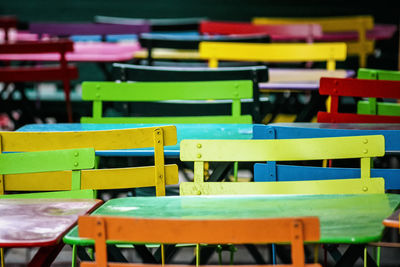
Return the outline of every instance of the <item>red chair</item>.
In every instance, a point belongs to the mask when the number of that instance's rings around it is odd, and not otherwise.
[[[70,98],[70,81],[78,78],[78,70],[76,66],[70,65],[67,64],[66,53],[73,51],[73,42],[68,40],[56,40],[52,41],[24,42],[8,43],[0,44],[0,54],[33,54],[58,53],[60,56],[59,65],[53,66],[38,66],[16,67],[8,66],[0,68],[0,82],[8,83],[29,82],[60,81],[62,80],[65,97],[68,122],[72,122],[72,110]]]
[[[322,95],[328,95],[331,99],[327,112],[318,111],[317,118],[317,122],[336,123],[400,123],[400,116],[375,115],[371,115],[339,112],[339,98],[344,96],[351,97],[367,98],[370,97],[379,98],[400,99],[400,81],[372,80],[345,78],[321,78],[320,82],[319,93]]]
[[[0,30],[1,28],[4,32],[4,40],[6,43],[9,39],[9,33],[10,29],[18,27],[17,26],[17,18],[14,16],[0,16]]]
[[[316,24],[292,24],[270,25],[255,25],[250,23],[238,22],[210,21],[201,21],[199,30],[201,34],[206,34],[213,35],[220,34],[224,35],[235,34],[268,34],[272,41],[304,41],[311,42],[318,37],[322,37],[322,29],[320,25]]]

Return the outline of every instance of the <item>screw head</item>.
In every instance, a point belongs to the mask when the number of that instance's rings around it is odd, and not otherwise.
[[[361,189],[365,192],[369,191],[368,190],[368,187],[366,186],[365,186]]]
[[[368,139],[364,139],[363,142],[363,144],[367,144],[368,143]]]
[[[74,166],[76,167],[80,164],[78,162],[74,162]]]
[[[79,152],[75,152],[74,155],[75,157],[79,156]]]
[[[364,149],[363,152],[365,154],[369,153],[368,152],[368,149]]]
[[[201,153],[197,154],[197,158],[201,158],[203,156],[200,154]]]
[[[198,143],[200,144],[197,144],[197,148],[202,148],[202,144]]]

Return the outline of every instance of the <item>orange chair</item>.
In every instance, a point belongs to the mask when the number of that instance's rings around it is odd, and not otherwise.
[[[292,259],[292,265],[275,265],[273,266],[314,267],[320,267],[320,264],[305,264],[304,249],[303,245],[304,241],[318,241],[320,234],[319,219],[315,217],[281,218],[255,219],[221,219],[209,220],[187,219],[157,219],[118,217],[94,216],[81,216],[78,221],[80,237],[95,239],[95,262],[82,262],[81,267],[99,266],[104,267],[125,267],[129,266],[142,267],[154,267],[159,265],[115,263],[108,262],[107,257],[106,240],[112,240],[148,243],[175,244],[196,244],[197,267],[199,262],[199,244],[262,244],[274,242],[279,243],[291,243]],[[162,265],[164,265],[164,257],[162,249]]]

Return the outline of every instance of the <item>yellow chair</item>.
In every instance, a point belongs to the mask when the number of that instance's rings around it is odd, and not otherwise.
[[[65,149],[92,148],[96,150],[129,149],[154,147],[154,166],[108,169],[97,169],[83,170],[79,172],[73,171],[64,171],[22,174],[7,174],[0,177],[0,195],[4,195],[8,191],[32,192],[37,191],[61,191],[117,189],[156,186],[156,196],[165,196],[165,185],[178,183],[178,169],[176,165],[164,165],[164,146],[175,145],[177,141],[176,126],[163,126],[161,127],[154,127],[129,129],[98,131],[64,132],[0,132],[1,152],[26,152]]]
[[[327,70],[335,70],[336,66],[336,61],[344,61],[346,58],[346,43],[313,43],[309,44],[305,43],[278,43],[274,44],[238,43],[216,42],[201,42],[199,48],[200,57],[209,61],[209,67],[215,68],[218,67],[218,61],[222,60],[233,61],[282,62],[292,62],[321,61],[326,62],[326,66]]]
[[[277,24],[310,23],[321,24],[323,32],[329,33],[340,32],[358,32],[358,40],[347,41],[346,43],[348,48],[347,55],[355,55],[359,56],[359,67],[366,67],[368,54],[374,53],[374,41],[367,39],[366,35],[368,30],[374,29],[374,20],[372,16],[364,15],[366,16],[354,16],[332,17],[323,17],[291,18],[258,17],[251,20],[255,24]]]
[[[180,160],[185,161],[194,161],[194,182],[185,182],[180,184],[180,195],[215,195],[238,194],[351,194],[384,193],[384,178],[370,178],[370,171],[371,157],[384,156],[384,137],[380,135],[374,136],[364,136],[321,138],[264,140],[182,140],[181,145]],[[204,162],[229,162],[238,161],[242,162],[322,160],[327,159],[349,159],[352,158],[361,158],[360,179],[349,179],[325,180],[323,176],[316,181],[265,182],[206,182],[204,176]]]

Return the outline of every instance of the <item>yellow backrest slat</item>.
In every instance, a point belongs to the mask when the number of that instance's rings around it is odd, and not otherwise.
[[[326,61],[328,64],[327,68],[330,70],[334,70],[335,66],[331,67],[328,65],[336,62],[334,61],[342,61],[346,59],[346,43],[285,43],[267,44],[245,43],[210,42],[201,42],[199,46],[199,51],[201,59],[208,59],[210,62],[210,67],[217,67],[217,61],[220,60],[257,61],[272,62],[291,62],[314,61]]]
[[[384,136],[376,135],[378,136],[363,136],[341,137],[319,138],[297,139],[259,140],[185,140],[181,141],[181,150],[180,157],[182,161],[271,161],[310,160],[333,159],[354,158],[384,156]]]
[[[251,21],[255,24],[284,24],[303,23],[307,24],[311,23],[320,24],[324,32],[357,31],[360,29],[372,29],[374,26],[374,20],[372,16],[340,16],[336,17],[323,17],[291,18],[277,18],[269,17],[271,18],[263,17],[256,17]]]
[[[148,127],[144,128],[97,131],[58,132],[0,132],[2,139],[2,151],[12,152],[13,151],[25,151],[23,152],[76,148],[83,148],[90,147],[96,150],[123,149],[153,147],[154,143],[152,136],[155,129],[160,127]],[[164,130],[164,145],[174,145],[177,143],[176,130],[176,126],[161,126]]]

